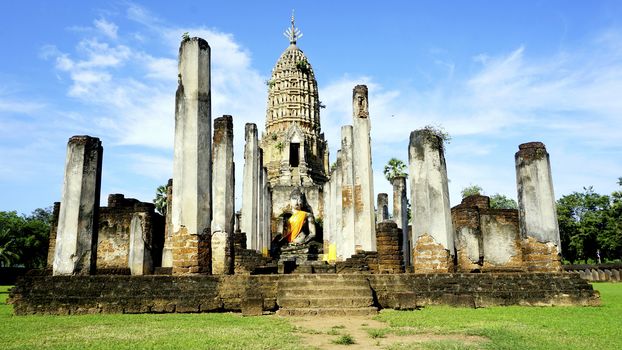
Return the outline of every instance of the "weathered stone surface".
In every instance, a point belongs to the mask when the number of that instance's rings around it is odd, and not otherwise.
[[[438,272],[448,272],[453,270],[454,234],[449,203],[449,196],[447,174],[441,138],[427,129],[413,131],[410,136],[409,153],[409,172],[410,176],[413,230],[412,239],[413,264],[415,272],[433,272],[429,269],[438,269]]]
[[[257,130],[257,125],[248,122],[245,126],[245,140],[243,180],[241,230],[246,233],[247,243],[248,248],[257,250],[258,243],[257,242],[258,222],[257,218],[259,195],[258,189],[259,185],[259,171],[260,165]]]
[[[543,271],[552,269],[548,271],[561,271],[561,248],[554,193],[548,152],[543,144],[539,142],[532,142],[519,145],[519,150],[515,155],[521,237],[524,243],[523,252],[525,261],[530,271]],[[557,255],[548,252],[549,243],[553,245],[557,251]],[[545,254],[541,253],[542,249],[546,250]]]
[[[161,267],[172,268],[173,264],[172,241],[173,230],[172,219],[172,193],[173,179],[169,179],[167,183],[166,190],[166,201],[167,209],[165,219],[165,226],[164,241],[162,253],[162,260]]]
[[[176,95],[175,134],[173,169],[173,192],[172,215],[173,233],[172,238],[173,264],[173,274],[192,273],[211,273],[210,244],[212,209],[212,160],[211,137],[211,94],[210,47],[204,39],[193,38],[182,41],[179,51],[179,83]]]
[[[213,151],[213,215],[211,227],[212,231],[211,247],[212,267],[212,274],[228,274],[233,273],[233,261],[234,257],[233,248],[234,212],[235,196],[234,192],[235,186],[235,175],[233,157],[233,120],[231,116],[227,115],[214,120]]]
[[[97,228],[99,212],[103,148],[98,138],[87,136],[74,136],[69,139],[65,167],[65,176],[57,229],[53,267],[53,275],[86,275],[95,271],[96,263],[97,239]]]
[[[147,248],[144,258],[151,261],[151,266],[159,266],[161,262],[164,236],[164,218],[156,212],[154,204],[142,202],[132,198],[125,198],[123,194],[111,194],[108,198],[108,206],[100,208],[98,229],[97,269],[98,273],[122,271],[131,267],[130,253],[132,225],[134,217],[139,221],[136,225],[142,230],[141,236]]]
[[[53,206],[52,215],[52,219],[50,224],[49,243],[48,247],[47,264],[46,262],[47,268],[51,269],[53,265],[54,257],[54,253],[56,242],[56,238],[58,222],[60,209],[60,202],[54,202]]]
[[[377,206],[376,219],[377,223],[384,221],[389,219],[388,200],[388,194],[384,193],[379,193],[377,196],[377,203],[376,208]]]
[[[406,187],[406,177],[402,176],[397,176],[392,180],[393,192],[393,219],[394,221],[402,232],[402,252],[404,259],[405,266],[411,266],[411,245],[408,230],[408,205]]]
[[[355,227],[354,188],[353,149],[353,130],[352,126],[347,125],[341,127],[341,156],[340,163],[341,167],[340,171],[341,175],[341,213],[336,213],[336,215],[341,215],[341,238],[337,244],[337,259],[342,261],[353,255],[357,250],[361,250],[363,247],[356,247]]]
[[[600,305],[599,297],[590,284],[574,273],[492,273],[488,274],[353,274],[347,275],[333,274],[238,276],[24,276],[10,292],[9,303],[13,304],[15,315],[42,314],[65,315],[91,313],[142,313],[247,311],[258,315],[260,300],[263,311],[279,310],[280,315],[351,315],[384,308],[411,309],[428,305],[447,304],[457,306],[482,307],[502,305],[532,305],[536,306],[567,305]],[[323,298],[330,304],[339,307],[324,307]],[[305,304],[310,306],[304,308],[296,307]]]
[[[354,198],[355,242],[356,249],[369,250],[376,250],[374,210],[374,193],[372,163],[371,148],[370,125],[368,102],[368,90],[366,85],[356,85],[353,90],[352,104],[353,108],[352,149],[353,175],[354,181],[353,194]]]

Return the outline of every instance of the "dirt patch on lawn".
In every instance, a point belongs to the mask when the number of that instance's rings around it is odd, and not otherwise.
[[[386,323],[374,320],[370,317],[286,317],[295,327],[295,333],[301,337],[306,345],[313,349],[331,350],[336,349],[398,349],[404,347],[410,349],[417,348],[417,344],[425,347],[425,343],[438,343],[451,345],[456,344],[458,349],[467,348],[477,348],[488,340],[483,337],[454,334],[442,335],[425,333],[401,335],[405,333],[416,333],[411,327],[397,328],[392,328]]]

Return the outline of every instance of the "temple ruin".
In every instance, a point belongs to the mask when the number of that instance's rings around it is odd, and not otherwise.
[[[577,274],[562,273],[560,258],[561,249],[548,152],[541,142],[522,143],[515,156],[519,210],[491,209],[487,196],[470,196],[451,209],[442,138],[427,127],[410,132],[408,175],[393,178],[392,206],[388,194],[374,192],[370,130],[374,116],[370,114],[368,88],[361,84],[352,88],[352,124],[342,126],[334,164],[329,166],[329,145],[321,131],[319,90],[312,66],[296,42],[302,36],[293,19],[286,33],[290,44],[278,59],[267,85],[269,91],[264,132],[252,122],[235,131],[235,115],[211,119],[211,48],[202,38],[183,38],[179,51],[179,70],[175,109],[175,134],[172,178],[167,185],[167,210],[164,216],[155,212],[154,205],[115,194],[108,196],[108,207],[99,207],[103,148],[99,138],[75,135],[68,141],[62,202],[55,204],[47,270],[34,272],[20,280],[10,294],[17,314],[45,313],[49,314],[243,311],[246,315],[277,311],[281,315],[368,315],[382,308],[411,309],[436,303],[472,307],[495,305],[598,305],[598,294]],[[235,179],[234,151],[244,154],[243,179]],[[245,133],[245,149],[233,150],[233,132]],[[242,203],[238,213],[234,204],[235,181],[242,182]],[[408,202],[413,206],[409,223]]]

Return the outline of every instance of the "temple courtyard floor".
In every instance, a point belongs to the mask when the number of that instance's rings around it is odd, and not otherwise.
[[[9,286],[0,286],[0,349],[622,349],[622,283],[595,283],[593,287],[601,293],[602,307],[491,307],[474,309],[442,306],[431,306],[412,311],[385,310],[372,317],[280,317],[275,315],[246,317],[231,313],[193,314],[123,314],[56,316],[13,316],[11,305],[6,304]]]

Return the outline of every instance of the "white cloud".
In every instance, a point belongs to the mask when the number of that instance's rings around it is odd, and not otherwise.
[[[99,19],[93,21],[94,25],[96,29],[106,36],[112,39],[116,39],[117,37],[118,27],[115,23],[109,22],[106,19],[103,18]]]

